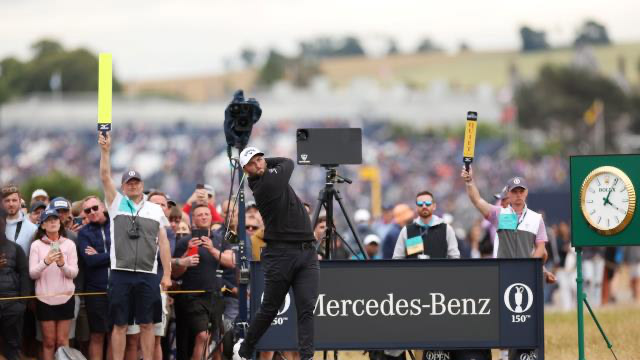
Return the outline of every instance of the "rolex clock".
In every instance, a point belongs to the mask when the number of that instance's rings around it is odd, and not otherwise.
[[[632,220],[634,214],[636,201],[636,195],[634,187],[629,177],[621,170],[612,166],[603,166],[595,169],[588,174],[582,185],[580,195],[580,202],[583,215],[590,226],[597,232],[602,235],[613,235],[622,231]]]

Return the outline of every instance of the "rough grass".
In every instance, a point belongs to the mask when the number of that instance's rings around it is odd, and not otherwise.
[[[336,85],[347,85],[353,78],[362,77],[374,78],[384,84],[391,84],[399,81],[418,86],[424,86],[435,80],[447,80],[454,86],[466,88],[480,84],[489,84],[495,86],[503,86],[509,82],[509,70],[513,64],[520,75],[526,78],[534,78],[543,65],[549,63],[559,65],[571,63],[575,54],[573,49],[567,48],[539,52],[523,53],[516,51],[473,52],[454,54],[439,53],[410,55],[406,54],[374,59],[363,58],[331,59],[323,61],[320,65],[323,73]],[[638,82],[638,64],[640,60],[640,42],[592,48],[602,73],[609,75],[615,74],[618,69],[618,59],[622,58],[625,62],[627,80],[633,83]]]

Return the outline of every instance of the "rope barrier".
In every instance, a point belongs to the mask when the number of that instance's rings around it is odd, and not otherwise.
[[[35,299],[39,297],[69,296],[69,294],[59,293],[60,294],[55,294],[35,295],[27,296],[5,297],[0,297],[0,301],[20,300],[29,299]],[[174,290],[172,291],[162,291],[162,293],[169,294],[184,294],[205,293],[205,290]],[[102,296],[108,294],[105,292],[86,292],[84,293],[77,293],[71,294],[74,296]]]

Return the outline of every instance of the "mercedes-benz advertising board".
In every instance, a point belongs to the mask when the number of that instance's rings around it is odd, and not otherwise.
[[[315,308],[315,343],[317,349],[445,349],[500,348],[538,349],[538,358],[543,360],[543,315],[542,264],[540,259],[485,259],[481,260],[384,260],[358,261],[321,261],[320,288]],[[258,345],[259,350],[297,349],[295,300],[290,290],[271,326]],[[264,283],[260,262],[253,262],[252,267],[251,294],[251,314],[255,313],[261,300]]]

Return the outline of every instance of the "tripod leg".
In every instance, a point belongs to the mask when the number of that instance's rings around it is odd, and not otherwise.
[[[348,249],[351,254],[357,257],[358,253],[351,247],[339,233],[335,232],[335,237],[340,239],[343,245]]]
[[[323,188],[319,193],[317,200],[316,206],[314,210],[311,223],[313,228],[315,228],[321,209],[325,203],[325,192]]]
[[[334,190],[334,196],[338,203],[344,216],[351,231],[357,244],[365,259],[369,259],[368,255],[367,255],[354,227],[350,218],[343,204],[342,199],[338,190]]]
[[[314,212],[311,223],[312,225],[312,231],[315,231],[315,227],[316,227],[320,212],[323,206],[324,207],[326,208],[325,197],[325,192],[323,188],[322,190],[320,190],[316,205],[315,209],[314,207]],[[321,244],[320,240],[316,245],[316,250],[317,252],[320,248]]]

